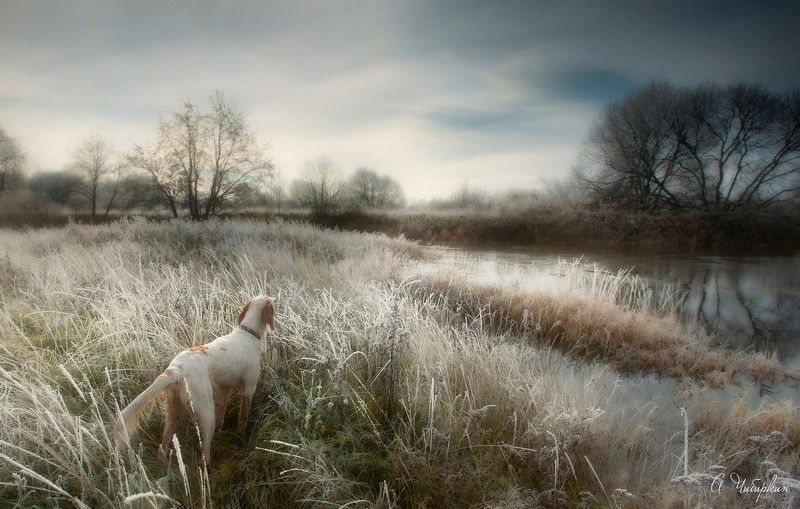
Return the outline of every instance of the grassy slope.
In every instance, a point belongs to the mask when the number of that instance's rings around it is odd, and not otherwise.
[[[127,496],[136,504],[167,497],[187,506],[326,506],[362,502],[379,506],[512,506],[572,504],[593,497],[599,505],[669,505],[683,500],[684,491],[668,482],[679,471],[683,422],[675,409],[635,398],[637,383],[620,379],[605,363],[579,363],[513,329],[486,328],[480,305],[476,316],[445,304],[439,295],[419,292],[419,282],[403,282],[407,273],[417,275],[416,245],[379,236],[325,231],[293,223],[177,223],[69,227],[64,229],[0,233],[0,383],[6,388],[0,398],[0,496],[30,506],[71,498],[75,506],[123,506]],[[144,422],[139,450],[117,451],[106,435],[118,405],[124,405],[150,382],[177,351],[227,332],[234,314],[245,297],[264,292],[278,296],[279,328],[263,352],[264,373],[256,395],[248,435],[243,439],[230,431],[236,408],[230,407],[228,425],[214,440],[215,465],[207,480],[197,460],[196,434],[188,426],[177,435],[183,453],[166,468],[154,462],[161,417],[158,409]],[[796,478],[800,434],[796,409],[782,404],[752,410],[742,404],[731,410],[706,404],[707,393],[688,384],[682,402],[691,412],[692,472],[733,463],[744,474],[764,473],[767,457]],[[705,489],[691,499],[750,505],[728,490],[712,498]],[[769,436],[775,430],[786,442],[752,446],[747,437]]]

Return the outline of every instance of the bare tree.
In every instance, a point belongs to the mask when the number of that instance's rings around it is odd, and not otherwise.
[[[673,209],[693,209],[712,212],[750,211],[800,197],[800,92],[796,91],[780,96],[760,87],[740,84],[723,88],[713,85],[679,89],[664,83],[652,83],[623,100],[612,104],[601,115],[588,140],[586,164],[576,175],[598,199],[642,210]]]
[[[330,156],[322,156],[314,160],[306,160],[303,165],[301,177],[292,182],[292,196],[299,204],[310,208],[313,214],[320,216],[328,215],[334,212],[341,202],[342,192],[341,174],[336,164]]]
[[[472,188],[469,184],[469,181],[465,179],[463,183],[458,190],[453,193],[450,197],[435,205],[438,208],[451,209],[449,208],[466,209],[472,209],[476,210],[489,208],[490,200],[488,195],[485,190]]]
[[[91,217],[93,221],[97,218],[97,213],[101,184],[110,178],[113,183],[104,213],[104,218],[107,218],[116,198],[120,180],[125,170],[124,162],[115,160],[114,151],[110,144],[97,134],[84,139],[74,151],[69,170],[81,178],[83,183],[81,192],[88,201],[91,209]]]
[[[201,218],[200,189],[201,176],[208,154],[204,146],[207,128],[202,115],[193,103],[186,101],[179,110],[172,112],[169,118],[162,120],[159,131],[160,144],[164,149],[164,167],[173,168],[177,171],[180,179],[182,198],[189,211],[189,216],[195,220]]]
[[[797,196],[800,184],[800,96],[796,91],[781,97],[761,87],[740,84],[725,88],[706,86],[684,91],[673,121],[673,133],[683,156],[679,159],[687,205],[701,210],[719,212],[760,208]]]
[[[10,181],[20,176],[25,157],[17,142],[12,138],[0,127],[0,197],[6,190]]]
[[[402,206],[404,202],[404,193],[399,183],[390,177],[378,175],[375,171],[367,168],[359,168],[351,176],[348,183],[348,190],[353,204],[360,207],[369,208],[394,208]]]
[[[190,217],[194,219],[204,219],[217,214],[229,206],[240,196],[261,183],[269,176],[273,166],[265,156],[265,149],[259,146],[243,112],[218,91],[211,97],[209,112],[202,112],[192,103],[187,101],[167,119],[160,123],[160,145],[164,151],[164,161],[161,167],[169,172],[176,171],[181,185],[181,197],[188,208]]]
[[[219,212],[249,186],[258,188],[273,169],[272,163],[264,157],[265,149],[258,145],[254,134],[247,124],[246,115],[232,103],[227,100],[222,92],[218,91],[211,97],[211,111],[208,117],[210,127],[212,160],[211,165],[211,184],[204,208],[204,217],[206,218]]]

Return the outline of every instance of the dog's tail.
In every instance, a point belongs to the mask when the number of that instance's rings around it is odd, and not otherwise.
[[[120,447],[127,444],[131,438],[135,433],[138,426],[138,422],[150,402],[154,400],[160,395],[163,390],[180,381],[183,378],[176,368],[169,368],[158,376],[153,383],[133,400],[126,408],[121,411],[114,428],[114,436],[117,443]]]

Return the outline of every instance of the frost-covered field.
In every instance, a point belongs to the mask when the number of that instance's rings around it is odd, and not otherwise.
[[[532,505],[669,506],[682,503],[744,506],[786,504],[800,493],[738,494],[730,481],[713,490],[711,480],[719,472],[751,478],[776,475],[780,486],[797,485],[800,427],[797,408],[781,401],[756,407],[731,395],[752,376],[775,384],[792,379],[773,358],[717,351],[693,340],[665,310],[653,315],[642,302],[653,300],[623,275],[606,275],[589,281],[574,270],[537,287],[465,279],[463,275],[437,269],[416,244],[375,235],[326,231],[295,223],[217,222],[212,221],[71,226],[59,230],[0,231],[0,506],[129,507],[341,507],[528,507]],[[243,300],[261,292],[278,298],[278,328],[264,343],[262,376],[245,438],[232,433],[236,402],[229,406],[228,425],[214,438],[212,470],[206,472],[199,461],[196,432],[188,425],[180,429],[169,465],[160,465],[155,456],[163,417],[157,408],[146,420],[134,449],[117,450],[108,436],[117,410],[148,385],[178,351],[228,332]],[[688,409],[688,462],[684,463],[684,421],[679,405]]]

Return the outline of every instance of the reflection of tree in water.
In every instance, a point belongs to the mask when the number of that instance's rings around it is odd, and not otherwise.
[[[770,353],[776,352],[782,360],[800,360],[800,257],[765,257],[743,258],[703,256],[656,256],[614,252],[587,257],[577,256],[573,259],[592,264],[588,270],[614,274],[622,273],[643,278],[627,278],[617,293],[618,304],[626,305],[648,302],[650,309],[660,315],[677,313],[685,323],[695,325],[713,335],[716,341],[733,347]],[[564,269],[561,260],[574,258],[560,254],[501,253],[491,251],[471,254],[477,261],[476,272],[483,275],[495,272],[500,265],[537,262],[537,266],[557,274]],[[459,263],[457,257],[449,263]]]
[[[632,275],[644,276],[645,288],[635,278],[619,288],[618,303],[640,302],[643,297],[651,309],[660,314],[677,313],[685,323],[698,327],[712,336],[712,340],[736,348],[771,353],[776,352],[782,361],[800,357],[800,268],[797,259],[746,258],[742,259],[709,257],[681,258],[614,257],[600,258],[600,266],[594,269],[614,274],[614,268],[625,270],[633,266]],[[675,303],[674,308],[669,308],[669,302]]]
[[[676,274],[671,270],[671,278],[683,280],[686,290],[680,308],[681,319],[690,324],[697,325],[714,334],[719,342],[740,348],[746,348],[767,353],[776,352],[783,359],[795,357],[799,353],[796,339],[800,333],[800,299],[797,295],[782,291],[780,286],[786,276],[784,267],[778,267],[772,270],[763,266],[755,266],[741,262],[731,262],[726,264],[691,264],[685,274]]]

